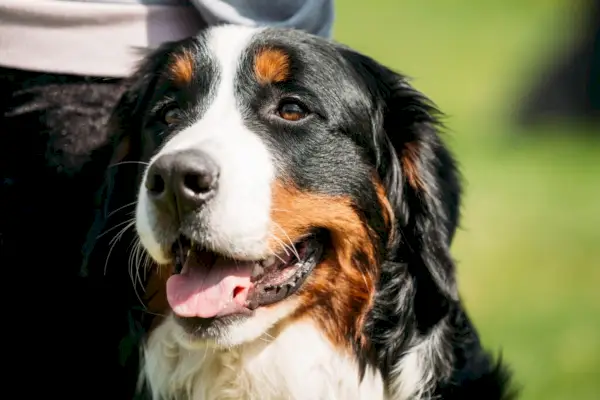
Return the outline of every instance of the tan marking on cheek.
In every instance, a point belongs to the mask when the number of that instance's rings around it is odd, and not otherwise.
[[[372,307],[375,291],[376,273],[374,268],[360,269],[355,261],[344,264],[339,263],[336,255],[332,254],[324,259],[315,269],[303,288],[298,294],[301,305],[296,314],[297,318],[307,317],[316,321],[333,344],[351,351],[350,339],[352,339],[362,347],[365,348],[369,345],[368,340],[363,334],[363,328],[368,312]]]
[[[170,66],[169,71],[171,79],[177,84],[181,86],[187,85],[192,81],[195,63],[191,51],[187,50],[183,50],[182,52],[177,54],[173,56],[173,60]]]
[[[278,179],[272,186],[272,202],[271,219],[274,223],[272,234],[279,238],[295,241],[315,228],[327,229],[333,236],[333,240],[339,240],[341,245],[345,248],[362,245],[354,242],[369,239],[368,230],[355,210],[350,199],[342,196],[335,197],[331,196],[302,192]],[[269,244],[271,249],[276,249],[281,246],[278,242],[272,240]]]
[[[143,300],[146,306],[148,312],[151,316],[152,320],[150,330],[151,331],[159,325],[170,310],[166,294],[166,282],[173,272],[173,266],[153,266],[146,284]]]
[[[271,84],[285,81],[289,77],[290,71],[290,64],[289,57],[283,50],[270,48],[266,48],[259,51],[256,55],[254,61],[254,71],[257,81],[261,84]]]
[[[327,336],[335,345],[346,347],[351,337],[359,344],[367,347],[367,339],[363,336],[362,329],[368,311],[372,305],[378,271],[374,236],[358,215],[349,198],[328,196],[302,192],[290,185],[278,180],[273,186],[272,208],[271,217],[274,222],[273,235],[278,239],[272,239],[269,244],[272,251],[281,251],[281,241],[287,243],[294,242],[314,229],[326,229],[330,234],[331,243],[322,261],[313,271],[298,294],[301,305],[296,314],[297,319],[307,317],[316,321]]]

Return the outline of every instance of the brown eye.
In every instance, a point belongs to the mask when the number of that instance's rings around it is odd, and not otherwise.
[[[298,102],[294,100],[289,100],[281,103],[277,111],[278,115],[282,118],[288,121],[297,121],[302,119],[306,117],[309,113],[305,106]]]
[[[170,126],[179,122],[181,118],[181,111],[178,107],[174,106],[167,106],[162,112],[162,119],[165,124]]]

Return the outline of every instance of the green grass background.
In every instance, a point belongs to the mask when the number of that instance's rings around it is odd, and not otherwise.
[[[447,115],[447,140],[459,158],[466,185],[462,227],[453,245],[462,296],[488,347],[502,352],[514,370],[516,379],[523,388],[523,399],[566,400],[600,399],[600,140],[590,139],[594,127],[562,123],[524,130],[511,124],[510,115],[542,67],[568,46],[581,25],[582,3],[576,0],[337,0],[335,38],[412,77],[414,85],[433,99]]]

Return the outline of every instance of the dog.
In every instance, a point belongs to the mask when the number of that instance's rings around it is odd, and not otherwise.
[[[164,312],[144,344],[141,389],[153,399],[205,400],[210,399],[513,399],[509,369],[482,347],[476,330],[461,303],[449,248],[459,222],[461,185],[456,163],[441,137],[441,113],[427,97],[412,87],[404,76],[345,46],[300,31],[223,25],[207,29],[195,37],[161,46],[142,62],[111,117],[114,161],[137,164],[136,169],[112,180],[113,195],[136,191],[135,228],[141,246],[157,269],[156,297]]]

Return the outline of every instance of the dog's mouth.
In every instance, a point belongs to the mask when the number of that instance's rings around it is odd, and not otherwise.
[[[265,259],[256,261],[236,260],[206,249],[182,235],[172,246],[176,272],[167,281],[167,299],[177,317],[209,319],[235,315],[249,315],[257,308],[279,302],[295,293],[300,287],[320,260],[323,252],[323,246],[317,234],[312,234],[279,252]]]

